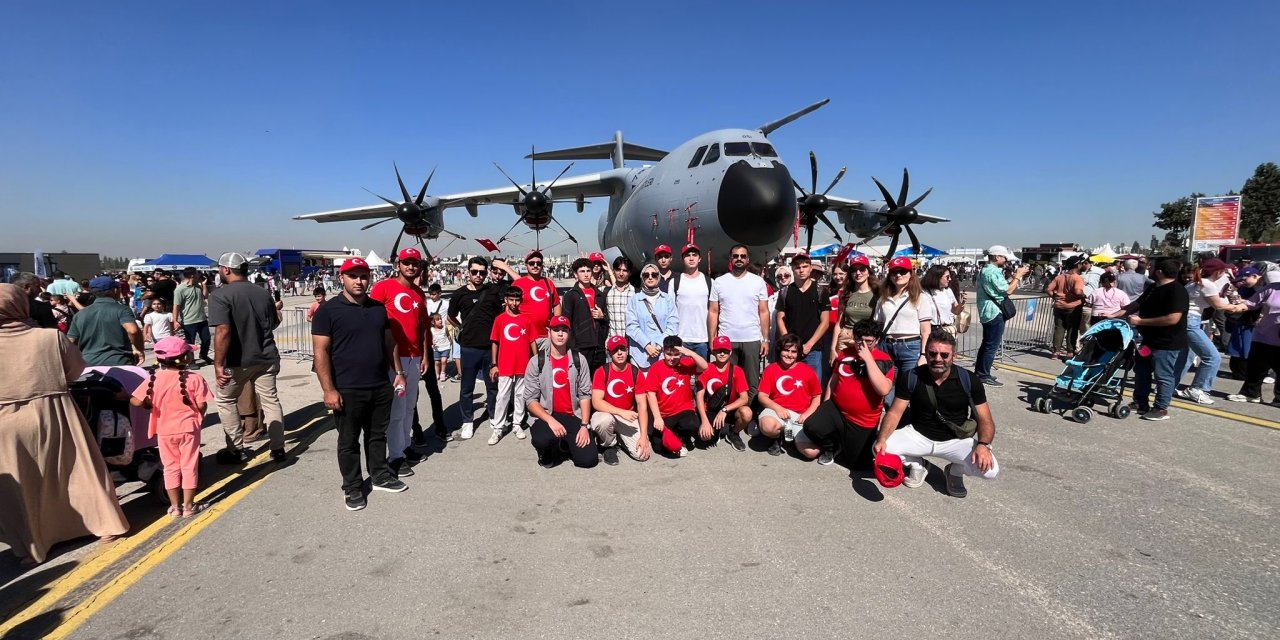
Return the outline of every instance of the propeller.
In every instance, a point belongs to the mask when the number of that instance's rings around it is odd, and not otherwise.
[[[819,221],[823,222],[832,232],[838,241],[844,242],[832,222],[825,215],[829,208],[829,203],[826,196],[840,181],[846,173],[848,167],[842,167],[827,189],[819,193],[817,189],[818,183],[818,165],[815,153],[811,151],[809,155],[810,160],[812,181],[810,190],[806,191],[800,184],[793,179],[794,186],[802,194],[798,201],[798,206],[800,213],[800,224],[805,227],[807,234],[806,251],[811,251],[814,228]]]
[[[581,208],[582,202],[577,199],[554,199],[551,195],[551,188],[572,168],[574,163],[570,162],[551,182],[539,190],[536,175],[536,148],[531,146],[531,176],[530,189],[526,190],[518,183],[495,161],[494,164],[501,174],[516,188],[520,195],[520,201],[516,203],[520,218],[512,229],[522,222],[537,233],[553,224],[560,228],[570,240],[577,244],[577,240],[551,215],[554,202],[576,202]],[[497,242],[500,243],[510,235],[510,230]]]
[[[916,207],[932,192],[932,188],[927,189],[923,194],[908,203],[907,199],[909,191],[909,171],[904,167],[902,184],[899,194],[896,200],[878,179],[872,178],[885,200],[888,210],[879,212],[887,221],[871,236],[875,237],[889,230],[892,236],[888,257],[892,258],[896,251],[901,232],[905,230],[910,239],[913,253],[920,253],[920,243],[910,224],[918,218],[919,213]]]
[[[399,220],[403,226],[393,246],[392,253],[396,253],[403,235],[407,232],[417,237],[434,232],[445,234],[464,241],[466,238],[444,228],[431,219],[431,214],[438,211],[440,207],[446,203],[437,198],[426,195],[437,168],[433,168],[416,197],[411,196],[398,170],[398,166],[393,162],[394,168],[403,202],[397,202],[365,188],[366,191],[395,208],[395,216],[376,221],[362,227],[361,232],[388,221]]]

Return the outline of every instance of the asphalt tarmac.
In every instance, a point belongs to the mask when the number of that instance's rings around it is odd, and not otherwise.
[[[1006,387],[988,390],[997,424],[995,451],[1003,472],[994,482],[968,478],[968,498],[949,498],[935,466],[925,487],[882,490],[867,474],[764,453],[762,441],[741,454],[724,445],[672,459],[578,469],[567,463],[548,471],[538,467],[529,440],[507,439],[487,447],[487,424],[470,440],[435,445],[402,494],[372,493],[363,512],[345,511],[335,456],[336,439],[308,363],[286,361],[279,382],[291,432],[289,461],[281,466],[259,459],[248,470],[220,468],[208,454],[203,467],[214,508],[192,521],[167,521],[145,495],[126,504],[135,533],[120,543],[60,546],[55,559],[34,571],[19,571],[1,554],[7,614],[26,617],[4,637],[145,638],[763,638],[947,637],[952,638],[1274,638],[1279,625],[1280,475],[1271,471],[1280,448],[1280,430],[1180,409],[1165,423],[1099,416],[1087,425],[1031,411],[1025,399],[1050,383],[1034,373],[998,372]],[[221,445],[221,430],[213,416],[204,432],[206,455]],[[12,604],[67,592],[43,609],[13,611]],[[459,383],[443,383],[446,407],[455,404]],[[1280,419],[1274,407],[1249,407],[1268,420]],[[424,392],[420,405],[424,421],[431,419]],[[154,519],[149,540],[134,542]],[[95,561],[105,567],[85,579]]]

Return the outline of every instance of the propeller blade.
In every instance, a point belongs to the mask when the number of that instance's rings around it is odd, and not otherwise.
[[[897,203],[889,192],[880,181],[873,176],[872,178],[885,200],[889,205],[891,210],[897,209]]]
[[[537,191],[536,170],[536,160],[534,157],[536,154],[536,150],[535,146],[531,145],[531,152],[530,156],[531,162],[531,188]]]
[[[393,245],[390,256],[394,256],[398,255],[398,249],[402,238],[404,234],[404,230],[402,227]]]
[[[574,163],[572,161],[569,165],[564,168],[556,178],[552,180],[550,184],[542,191],[544,195],[548,195],[551,189],[558,180],[566,173],[571,169]]]
[[[437,168],[434,166],[428,177],[416,199],[415,202],[420,207],[425,197],[430,183]]]
[[[832,232],[836,238],[838,242],[843,243],[842,238],[836,228],[827,217],[824,213],[818,215],[818,219],[822,221]]]
[[[495,162],[494,163],[495,167],[501,172],[503,176],[507,178],[518,190],[522,197],[527,195],[527,192],[517,183]]]
[[[565,235],[577,246],[578,242],[574,236],[555,218],[551,217],[551,221],[564,232]]]
[[[522,218],[517,217],[516,222],[497,240],[495,244],[500,244],[505,241],[514,229],[523,221]]]
[[[920,255],[920,243],[916,235],[909,225],[903,225],[912,243],[912,251],[913,255]]]
[[[890,246],[886,255],[887,258],[892,259],[895,255],[901,232],[901,227],[899,230],[893,234]]]
[[[812,225],[806,225],[807,238],[806,245],[806,254],[812,251],[812,242],[813,238],[814,226]]]
[[[408,202],[412,199],[398,171],[398,165],[397,167],[393,161],[393,165],[399,185],[402,194],[405,202]]]
[[[891,212],[891,215],[902,215],[914,211],[916,206],[926,198],[931,193],[932,187],[915,200],[910,203]]]
[[[361,227],[360,231],[364,231],[369,229],[373,227],[388,221],[398,219],[395,217],[390,217]]]
[[[385,197],[375,193],[367,189],[362,187],[365,190],[372,195],[397,208],[402,204],[391,200]]]
[[[818,167],[816,155],[812,150],[809,155],[811,167],[811,174],[812,180],[811,193],[816,193],[817,182],[818,178]]]
[[[793,179],[792,182],[795,187],[802,195],[802,197],[806,197],[809,195],[799,183]]]
[[[422,249],[424,256],[424,261],[429,263],[434,259],[431,253],[424,242],[420,236],[417,241],[419,245]]]
[[[432,228],[444,234],[455,238],[461,240],[466,240],[466,237],[446,229],[438,226],[432,225]]]
[[[906,202],[906,199],[908,195],[909,183],[909,174],[906,168],[904,168],[904,172],[902,184],[898,201],[900,203]]]
[[[824,196],[832,190],[840,181],[846,173],[848,167],[842,167],[835,178],[830,185],[822,194]]]

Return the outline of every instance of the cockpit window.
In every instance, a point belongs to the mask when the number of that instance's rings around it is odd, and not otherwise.
[[[719,159],[720,155],[720,149],[719,142],[711,145],[703,161],[704,165],[712,163]]]
[[[724,154],[727,156],[746,156],[751,154],[751,144],[747,142],[728,142],[724,144]]]
[[[703,145],[697,149],[688,166],[690,169],[699,165],[707,149],[707,145]]]
[[[764,157],[777,157],[776,151],[774,149],[771,144],[760,142],[751,142],[755,154]]]

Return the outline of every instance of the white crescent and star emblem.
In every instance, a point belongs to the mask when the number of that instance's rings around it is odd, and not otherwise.
[[[611,380],[607,386],[607,392],[610,397],[621,399],[626,391],[630,391],[630,388],[626,388],[624,392],[622,393],[615,392],[614,387],[615,384],[621,384],[625,385],[624,381],[620,379],[614,379],[616,380]]]
[[[845,358],[841,360],[837,368],[838,374],[842,377],[852,377],[854,373],[850,365],[853,360]]]
[[[530,297],[532,301],[541,302],[547,300],[547,296],[545,294],[545,288],[536,286],[530,288]]]
[[[722,387],[726,384],[724,382],[716,378],[712,378],[707,382],[706,390],[708,394],[715,394],[718,387]]]
[[[779,395],[789,395],[794,388],[789,385],[793,378],[789,375],[785,375],[778,378],[775,386]]]
[[[670,395],[674,393],[674,389],[668,388],[671,382],[676,382],[678,386],[682,386],[682,383],[675,377],[665,379],[661,385],[661,389],[664,394]]]
[[[411,309],[407,309],[401,306],[401,297],[407,298],[410,297],[408,293],[402,292],[393,297],[393,305],[398,312],[407,314],[411,312]],[[417,309],[417,304],[414,304],[413,308]]]
[[[568,382],[568,373],[567,369],[553,368],[552,383],[553,388],[564,388]],[[560,374],[563,373],[564,382],[558,382],[558,374]]]
[[[516,324],[508,324],[503,330],[503,335],[506,340],[510,341],[514,341],[518,340],[520,336],[525,335],[525,330]],[[514,336],[510,333],[513,328],[518,329],[519,333]]]

